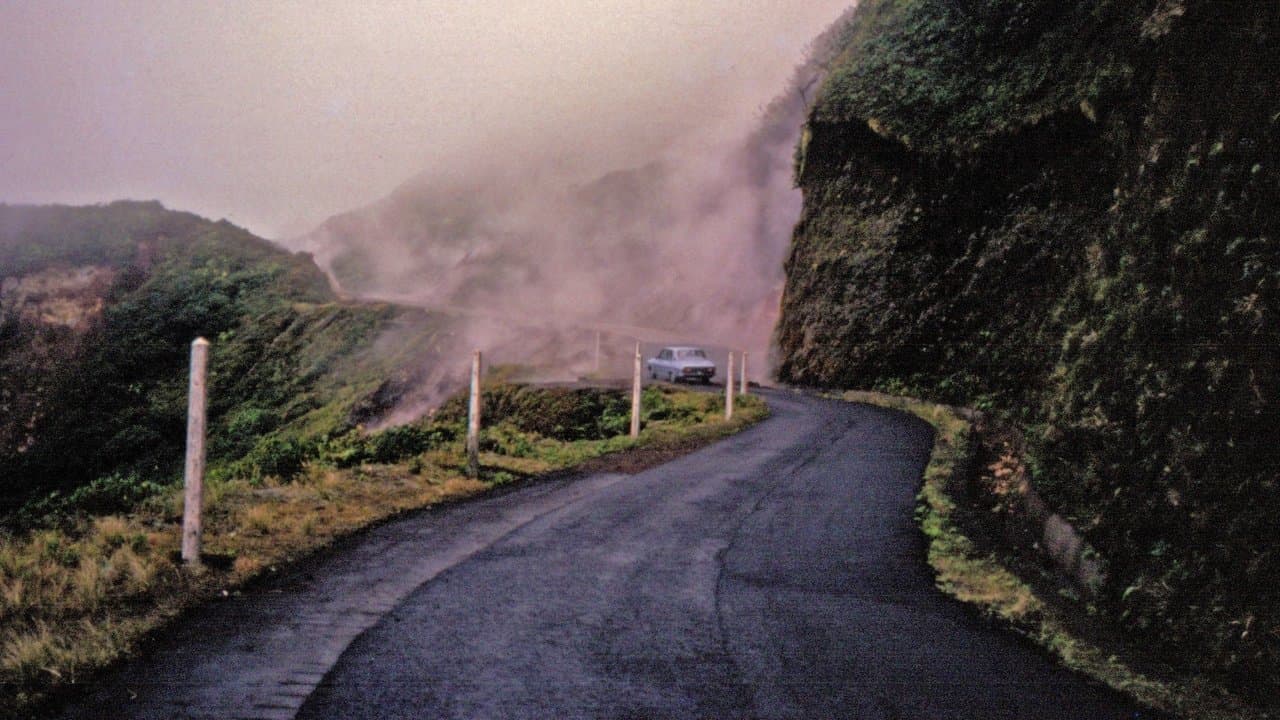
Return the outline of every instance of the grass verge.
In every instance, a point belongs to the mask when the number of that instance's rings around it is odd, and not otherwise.
[[[234,593],[248,581],[308,555],[353,532],[396,515],[447,501],[475,496],[497,486],[573,468],[633,472],[690,451],[766,417],[768,410],[760,398],[741,397],[734,421],[724,421],[720,396],[657,386],[645,391],[645,424],[638,440],[621,434],[589,439],[561,439],[519,427],[520,415],[487,428],[482,435],[481,478],[465,478],[463,439],[444,433],[426,449],[383,462],[345,463],[355,446],[368,458],[414,434],[401,427],[308,458],[288,479],[262,471],[262,465],[245,466],[242,473],[211,474],[206,485],[204,524],[205,565],[192,571],[179,563],[181,487],[170,487],[145,499],[127,514],[96,516],[70,513],[55,525],[0,538],[0,717],[31,717],[48,710],[50,699],[131,653],[142,637],[196,604]],[[522,390],[517,395],[527,404],[519,410],[536,415],[538,397]],[[543,397],[565,402],[566,393]]]
[[[1266,720],[1277,715],[1247,705],[1209,681],[1198,678],[1186,679],[1157,678],[1137,670],[1112,648],[1104,648],[1076,631],[1081,622],[1105,622],[1105,618],[1088,617],[1098,611],[1090,606],[1072,608],[1057,598],[1047,597],[1042,590],[1011,571],[999,554],[983,548],[970,537],[972,531],[963,520],[965,508],[958,503],[956,490],[965,482],[976,440],[973,424],[963,409],[918,400],[862,391],[847,391],[838,398],[910,412],[933,425],[936,433],[934,446],[917,500],[916,517],[928,541],[927,559],[935,573],[937,587],[946,594],[971,605],[990,618],[1001,622],[1053,654],[1063,665],[1118,690],[1159,711],[1191,720]]]

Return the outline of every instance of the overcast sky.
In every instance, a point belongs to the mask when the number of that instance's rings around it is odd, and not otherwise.
[[[76,2],[0,0],[0,202],[101,202],[119,198],[161,199],[166,205],[236,222],[271,238],[305,231],[331,214],[367,204],[422,170],[533,154],[575,167],[602,171],[647,161],[674,138],[740,132],[783,85],[807,44],[846,8],[852,0],[459,0],[448,2]]]

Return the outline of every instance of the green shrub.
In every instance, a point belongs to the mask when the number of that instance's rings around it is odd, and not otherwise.
[[[602,413],[597,422],[597,438],[606,438],[629,433],[630,429],[631,413],[630,406],[617,403],[610,403],[605,405]]]
[[[318,460],[342,468],[352,467],[365,463],[389,464],[398,462],[454,441],[461,434],[461,429],[455,424],[447,422],[432,422],[427,424],[397,426],[372,434],[365,434],[358,430],[350,430],[319,444],[315,455]]]
[[[629,401],[623,391],[582,388],[546,388],[509,384],[499,384],[486,389],[483,394],[483,415],[486,426],[508,423],[519,430],[563,441],[603,439],[626,431],[629,425]],[[467,416],[467,395],[461,392],[447,401],[437,414],[437,420],[464,423]]]
[[[387,429],[368,437],[366,441],[369,461],[377,463],[392,463],[439,446],[453,439],[454,435],[453,429],[445,426],[430,426],[406,425]]]
[[[505,423],[482,430],[480,442],[481,450],[497,453],[513,457],[531,457],[535,455],[534,438],[509,424]]]
[[[646,420],[664,420],[670,418],[672,411],[672,405],[667,396],[661,389],[654,387],[649,387],[642,390],[641,402],[642,418]]]
[[[20,525],[30,527],[56,523],[60,518],[79,513],[102,515],[128,511],[144,500],[160,493],[167,488],[164,484],[144,479],[133,473],[114,473],[96,479],[65,494],[55,491],[26,503],[18,511],[17,520]]]
[[[294,438],[268,437],[259,442],[247,458],[254,479],[274,477],[284,480],[291,480],[301,473],[305,462],[315,457],[318,451],[314,443],[305,442]]]
[[[362,434],[356,430],[351,430],[343,434],[328,440],[321,445],[319,452],[319,459],[340,468],[354,467],[369,460],[369,449]]]

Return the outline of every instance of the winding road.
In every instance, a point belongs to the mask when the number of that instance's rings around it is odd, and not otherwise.
[[[779,392],[767,395],[774,414],[761,424],[691,455],[633,476],[597,475],[540,482],[479,500],[425,512],[372,530],[246,594],[211,606],[159,637],[146,655],[103,681],[66,714],[73,717],[170,718],[946,718],[1134,718],[1151,716],[1110,691],[1067,672],[1025,642],[990,626],[935,590],[913,514],[914,496],[932,444],[932,429],[915,418],[891,411]]]

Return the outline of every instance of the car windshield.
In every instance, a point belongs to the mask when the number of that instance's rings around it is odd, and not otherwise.
[[[706,356],[702,350],[698,349],[691,349],[687,350],[681,350],[677,352],[677,357],[682,359],[687,358],[705,358]]]

